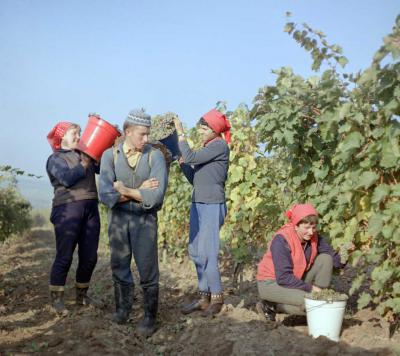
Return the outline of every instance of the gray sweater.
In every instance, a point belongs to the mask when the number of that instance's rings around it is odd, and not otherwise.
[[[167,186],[167,172],[165,160],[163,155],[159,150],[155,149],[150,145],[146,145],[135,169],[131,168],[123,151],[121,143],[118,147],[114,161],[113,147],[107,150],[102,154],[101,163],[99,185],[99,193],[100,201],[110,208],[126,210],[139,214],[155,212],[161,208]],[[156,178],[160,184],[157,189],[139,189],[142,197],[142,202],[137,202],[133,200],[121,203],[118,202],[120,195],[113,187],[113,183],[118,180],[123,182],[126,187],[137,189],[143,182],[150,178]]]
[[[191,150],[191,149],[186,141],[180,141],[179,146],[184,163],[180,165],[183,172],[188,180],[193,186],[192,201],[202,203],[225,203],[225,183],[227,178],[227,174],[229,166],[229,147],[223,139],[217,139],[205,145],[206,146],[196,151]]]

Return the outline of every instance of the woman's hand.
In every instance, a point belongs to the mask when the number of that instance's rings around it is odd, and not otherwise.
[[[321,288],[318,287],[314,285],[312,287],[312,292],[321,292]]]
[[[92,162],[92,158],[86,154],[82,152],[80,156],[82,166],[86,169],[90,164]]]
[[[151,178],[149,179],[144,181],[138,189],[155,189],[159,187],[159,183],[157,179],[155,178]]]
[[[174,124],[178,135],[184,133],[184,129],[182,124],[179,118],[175,116],[173,120],[174,120]]]

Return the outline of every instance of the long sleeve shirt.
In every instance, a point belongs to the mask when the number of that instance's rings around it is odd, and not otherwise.
[[[97,190],[95,180],[95,173],[99,173],[99,166],[93,162],[85,169],[80,160],[80,153],[76,151],[61,149],[53,153],[47,160],[46,169],[51,183],[54,188],[53,206],[55,206],[79,200],[93,199],[97,200]]]
[[[166,164],[163,154],[158,149],[154,149],[148,144],[143,152],[134,169],[129,166],[126,155],[123,151],[121,142],[114,157],[113,147],[107,150],[102,154],[99,184],[99,192],[100,200],[110,208],[128,210],[138,214],[148,213],[156,211],[160,209],[163,202],[168,180]],[[114,189],[113,184],[117,180],[122,182],[128,188],[139,189],[142,200],[141,202],[131,200],[124,202],[119,202],[120,194]],[[150,178],[156,178],[159,183],[158,187],[154,189],[140,189],[139,188],[143,182]]]
[[[229,166],[229,148],[225,141],[221,139],[217,139],[210,142],[204,147],[195,151],[191,149],[186,141],[180,141],[179,146],[184,163],[180,165],[182,170],[188,180],[193,186],[192,201],[200,203],[225,203],[225,183],[227,178],[227,174]]]
[[[271,252],[275,270],[276,282],[283,287],[299,289],[310,292],[312,288],[312,285],[303,281],[302,279],[298,279],[293,273],[293,263],[289,246],[283,235],[276,235],[271,242]],[[342,267],[339,254],[335,252],[329,244],[320,236],[318,240],[317,250],[318,254],[324,253],[332,256],[334,267],[340,268]],[[304,253],[307,263],[309,263],[311,255],[311,245],[307,243],[304,249]]]

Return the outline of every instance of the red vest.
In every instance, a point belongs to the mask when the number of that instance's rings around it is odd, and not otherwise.
[[[274,234],[283,236],[287,242],[289,246],[293,263],[293,274],[299,279],[301,279],[306,271],[310,269],[317,255],[317,247],[318,239],[317,234],[313,235],[310,241],[311,245],[311,258],[307,266],[304,250],[295,230],[294,225],[289,223],[285,225]],[[261,281],[264,280],[274,280],[276,279],[274,266],[270,247],[271,242],[262,260],[258,265],[257,280]]]

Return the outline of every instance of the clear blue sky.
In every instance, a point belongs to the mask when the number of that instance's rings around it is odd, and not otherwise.
[[[283,31],[286,10],[293,13],[292,20],[299,23],[305,22],[327,34],[329,41],[340,44],[349,60],[348,71],[355,71],[367,67],[374,52],[380,45],[383,36],[389,32],[400,9],[400,0],[383,0],[295,1],[249,0],[245,1],[129,0],[0,0],[0,117],[2,126],[0,132],[0,165],[9,164],[36,174],[44,174],[46,160],[51,151],[46,140],[47,131],[58,121],[72,121],[85,126],[88,112],[98,112],[107,120],[121,126],[128,111],[136,107],[145,107],[151,115],[171,111],[177,112],[189,128],[220,99],[226,101],[230,110],[243,102],[250,105],[260,86],[275,82],[270,70],[283,66],[292,66],[297,73],[305,76],[310,75],[310,57]]]

